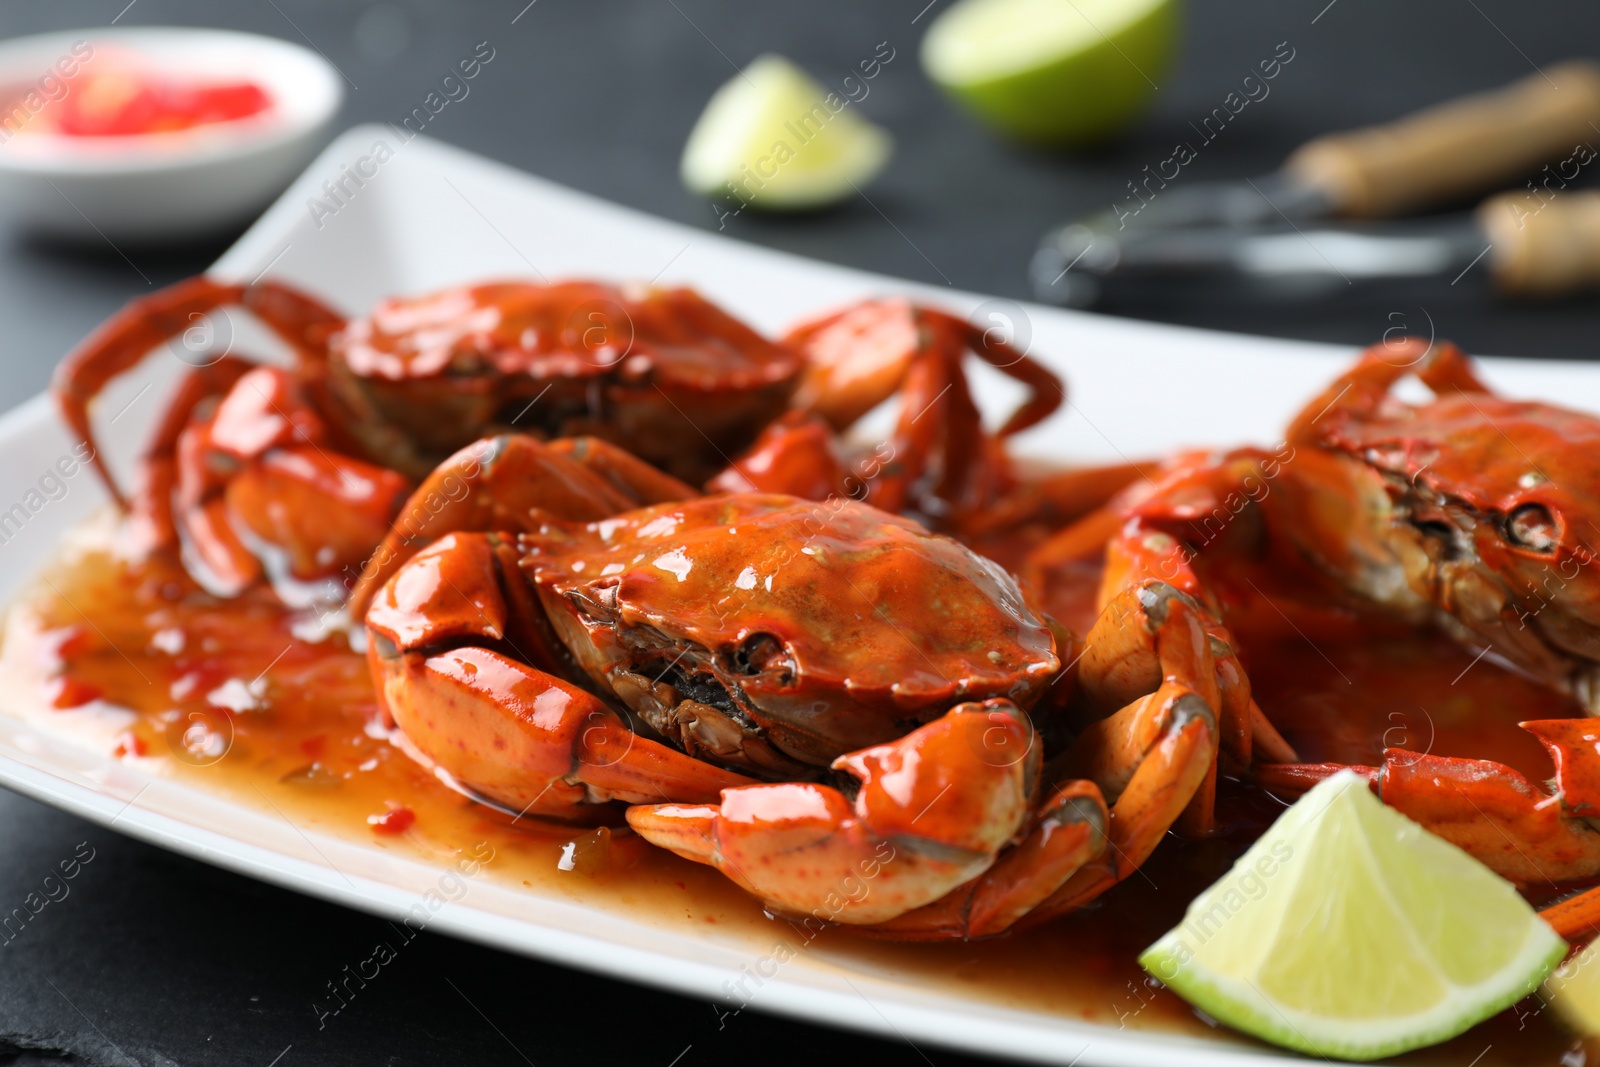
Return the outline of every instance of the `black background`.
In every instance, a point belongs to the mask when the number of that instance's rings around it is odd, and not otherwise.
[[[1089,157],[1065,158],[1003,146],[954,110],[922,78],[915,55],[921,34],[944,0],[912,24],[928,0],[810,0],[794,3],[693,0],[538,0],[512,25],[525,1],[402,0],[377,6],[343,0],[103,0],[43,3],[2,0],[0,36],[110,23],[222,25],[314,44],[354,83],[338,125],[401,118],[474,43],[488,40],[498,53],[466,100],[429,125],[429,134],[624,204],[706,228],[716,228],[712,206],[680,188],[675,167],[685,136],[710,92],[761,51],[780,51],[831,81],[885,40],[897,51],[860,110],[895,134],[898,154],[869,194],[829,213],[788,220],[740,215],[726,231],[744,240],[913,279],[1026,299],[1025,261],[1043,227],[1111,204],[1146,163],[1156,162],[1283,40],[1296,50],[1268,98],[1248,108],[1186,171],[1189,181],[1269,172],[1297,144],[1320,133],[1380,121],[1453,95],[1502,84],[1600,43],[1600,7],[1586,3],[1515,4],[1509,0],[1190,0],[1181,58],[1159,81],[1155,109],[1123,140]],[[648,1067],[803,1057],[807,1062],[960,1063],[958,1054],[804,1026],[747,1012],[720,1028],[712,1006],[423,934],[343,1013],[319,1031],[311,1006],[327,977],[366,957],[388,928],[380,921],[219,872],[0,791],[0,910],[10,910],[83,840],[97,851],[64,900],[48,907],[0,952],[0,1056],[16,1047],[44,1049],[95,1063],[400,1063],[549,1064],[628,1061]],[[1600,313],[1593,298],[1519,308],[1488,297],[1479,267],[1455,284],[1349,292],[1311,306],[1271,306],[1234,297],[1185,302],[1156,292],[1110,311],[1253,333],[1369,344],[1401,314],[1482,353],[1587,358]],[[0,409],[38,392],[60,354],[121,303],[148,287],[112,250],[44,248],[0,231]],[[125,250],[157,285],[203,270],[227,241],[182,248]]]

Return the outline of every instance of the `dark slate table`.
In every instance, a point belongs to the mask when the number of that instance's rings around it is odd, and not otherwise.
[[[1186,169],[1186,180],[1257,175],[1313,134],[1378,121],[1448,96],[1504,83],[1600,42],[1600,7],[1577,2],[1528,6],[1509,1],[1193,0],[1181,60],[1161,81],[1156,110],[1121,143],[1075,160],[1002,146],[951,109],[921,77],[915,56],[927,0],[822,0],[754,5],[728,0],[535,0],[407,0],[371,5],[348,0],[284,0],[223,4],[199,0],[0,2],[0,36],[110,23],[223,25],[312,43],[354,82],[339,124],[399,119],[473,43],[488,41],[502,56],[466,99],[431,124],[428,133],[563,183],[695,226],[715,228],[714,208],[678,186],[676,160],[689,128],[711,91],[760,51],[781,51],[823,75],[839,75],[885,40],[897,51],[861,109],[896,135],[899,153],[866,201],[802,219],[731,218],[727,232],[745,240],[908,278],[1027,298],[1024,263],[1043,226],[1108,205],[1283,41],[1296,51],[1292,66]],[[530,1063],[629,1062],[664,1067],[801,1054],[810,1062],[955,1063],[966,1057],[744,1013],[721,1024],[711,1006],[425,934],[348,1008],[320,1029],[312,1007],[328,977],[364,957],[388,929],[381,921],[216,871],[0,791],[0,912],[19,905],[61,861],[93,852],[69,890],[0,948],[0,1060],[109,1064]],[[1478,351],[1584,359],[1593,351],[1600,310],[1591,298],[1529,308],[1497,304],[1471,274],[1459,284],[1347,293],[1313,306],[1278,307],[1236,298],[1142,303],[1108,310],[1253,333],[1367,344],[1396,322],[1431,317],[1440,333]],[[146,282],[111,250],[40,247],[0,232],[0,409],[38,392],[61,353]],[[202,269],[226,244],[126,251],[158,286]]]

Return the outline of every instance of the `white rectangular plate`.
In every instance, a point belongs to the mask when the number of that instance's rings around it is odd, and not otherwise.
[[[217,276],[248,281],[266,272],[305,287],[353,314],[386,294],[416,292],[493,276],[560,278],[578,276],[691,285],[762,330],[775,332],[798,319],[871,295],[909,294],[966,315],[986,304],[985,297],[840,268],[762,249],[619,208],[420,137],[402,145],[392,128],[369,125],[343,134],[213,268]],[[1018,441],[1023,452],[1077,463],[1146,456],[1184,445],[1276,441],[1287,418],[1353,355],[1345,348],[1196,331],[997,301],[986,308],[1070,383],[1071,402],[1056,418]],[[0,784],[152,843],[274,883],[396,919],[439,883],[439,869],[370,845],[301,831],[277,816],[129,766],[22,713],[0,716]],[[1048,1062],[1110,1064],[1304,1063],[1239,1041],[1129,1031],[994,1006],[803,953],[763,985],[754,1006],[817,1022]],[[471,894],[442,908],[429,927],[485,943],[709,999],[771,948],[770,938],[676,927],[494,884],[476,884]],[[42,396],[0,419],[0,513],[20,502],[30,518],[1,544],[0,596],[11,597],[48,559],[66,530],[105,503],[89,474],[78,473],[55,500],[29,493],[71,442]],[[100,407],[104,449],[120,467],[145,435],[162,390],[182,368],[177,359],[151,359],[147,369],[113,386]],[[1600,411],[1600,370],[1585,365],[1490,359],[1487,375],[1509,391]],[[1008,382],[984,375],[977,386],[987,409],[1009,402]],[[246,323],[231,319],[244,353],[273,347]],[[368,173],[361,187],[346,178],[343,203],[329,199],[325,184],[351,173]],[[1412,309],[1410,328],[1427,333],[1423,312]],[[1401,320],[1372,323],[1373,340]]]

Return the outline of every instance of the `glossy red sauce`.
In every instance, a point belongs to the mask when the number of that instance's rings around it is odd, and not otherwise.
[[[430,856],[487,841],[496,851],[488,876],[539,892],[591,900],[695,928],[703,923],[767,933],[852,968],[979,1000],[1127,1028],[1206,1034],[1212,1027],[1176,996],[1152,985],[1134,961],[1139,951],[1179,921],[1192,895],[1218,877],[1283,806],[1274,798],[1230,780],[1219,785],[1220,835],[1206,841],[1167,840],[1144,869],[1088,909],[1017,936],[975,943],[898,944],[831,928],[813,937],[763,915],[759,906],[709,869],[651,848],[627,832],[514,821],[450,791],[367,727],[376,707],[364,660],[340,635],[308,641],[314,616],[289,612],[264,591],[222,602],[203,593],[170,561],[129,564],[92,548],[55,567],[8,625],[10,650],[53,668],[38,683],[42,700],[65,706],[101,702],[127,709],[127,728],[114,743],[119,758],[161,761],[192,782],[256,807],[264,800],[298,825]],[[1549,773],[1541,751],[1514,726],[1518,719],[1575,714],[1571,702],[1485,660],[1478,663],[1448,640],[1342,609],[1326,610],[1293,575],[1260,587],[1255,601],[1233,589],[1230,606],[1260,701],[1307,759],[1375,760],[1385,745],[1504,759],[1539,779]],[[1404,1062],[1463,1065],[1583,1063],[1579,1046],[1531,999],[1450,1042],[1406,1056]],[[1092,619],[1093,567],[1057,588],[1051,608],[1080,626]],[[1271,620],[1280,611],[1294,619],[1300,631]],[[63,706],[51,715],[85,715]]]
[[[207,81],[157,74],[125,65],[85,71],[64,80],[65,93],[45,106],[26,128],[31,132],[48,132],[75,137],[130,136],[178,131],[251,117],[269,110],[274,102],[265,88],[252,80]],[[40,92],[31,86],[27,92]]]

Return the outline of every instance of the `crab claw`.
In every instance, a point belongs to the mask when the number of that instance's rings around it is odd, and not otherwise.
[[[543,643],[549,639],[531,621],[530,591],[523,584],[504,584],[502,574],[514,568],[514,547],[495,535],[456,533],[410,560],[381,591],[367,615],[369,658],[383,708],[399,731],[394,740],[425,764],[443,772],[471,792],[520,813],[571,817],[588,805],[616,800],[632,803],[669,798],[704,800],[751,780],[635,734],[615,711],[592,695],[556,676],[560,656]]]
[[[614,800],[634,803],[663,796],[704,797],[747,779],[633,734],[618,714],[587,692],[486,648],[464,647],[427,656],[412,653],[390,658],[377,654],[385,681],[382,700],[402,733],[401,744],[472,791],[519,813],[569,816],[584,805]]]
[[[628,500],[594,473],[549,449],[544,443],[525,435],[505,435],[478,441],[454,453],[428,476],[401,508],[399,516],[365,566],[350,596],[351,611],[359,616],[393,574],[423,547],[451,532],[492,530],[513,533],[529,529],[540,520],[534,509],[565,518],[600,519],[627,509]]]
[[[1535,735],[1545,747],[1554,764],[1556,788],[1569,815],[1584,818],[1600,818],[1600,724],[1591,718],[1547,720],[1525,722],[1518,724]]]
[[[154,520],[152,527],[171,526],[180,538],[191,574],[215,594],[234,596],[260,578],[264,568],[251,539],[281,551],[290,576],[302,582],[329,576],[358,565],[385,533],[410,484],[402,475],[366,461],[322,448],[328,443],[326,422],[310,405],[289,370],[261,365],[238,373],[211,416],[172,433],[173,460],[146,457],[146,480],[136,501],[137,514]],[[194,378],[170,420],[191,414],[204,383]],[[153,493],[165,489],[171,501],[158,502]],[[175,428],[168,425],[160,436],[166,438]]]
[[[1382,767],[1350,767],[1367,778],[1383,802],[1468,852],[1507,879],[1522,885],[1552,884],[1593,878],[1600,870],[1600,833],[1587,820],[1596,815],[1597,783],[1600,778],[1600,726],[1588,719],[1529,722],[1521,724],[1545,744],[1557,765],[1553,792],[1548,792],[1511,767],[1492,761],[1437,756],[1400,749],[1387,749]],[[1333,763],[1260,765],[1254,775],[1259,784],[1281,794],[1297,795],[1345,767]]]
[[[852,799],[830,785],[796,782],[725,789],[720,804],[630,807],[627,821],[645,840],[716,868],[773,909],[851,925],[882,923],[931,903],[986,871],[1026,823],[1039,760],[1030,723],[1011,701],[997,699],[964,704],[895,741],[840,756],[831,766],[860,782]]]
[[[990,937],[1004,932],[1037,909],[1074,876],[1102,857],[1107,845],[1110,816],[1099,788],[1088,780],[1073,780],[1056,787],[1032,817],[1026,836],[980,876],[931,904],[874,927],[873,933],[906,940]]]
[[[1555,792],[1548,794],[1511,767],[1488,761],[1444,757],[1387,749],[1382,767],[1348,767],[1335,763],[1262,765],[1255,770],[1257,783],[1279,794],[1299,795],[1333,774],[1348,768],[1368,779],[1382,801],[1473,856],[1502,876],[1521,885],[1547,885],[1593,878],[1600,870],[1600,834],[1588,820],[1594,815],[1595,782],[1600,773],[1600,731],[1589,718],[1521,723],[1544,743],[1556,764]],[[1582,940],[1600,931],[1600,889],[1590,889],[1543,909],[1540,916],[1567,941]]]
[[[1543,743],[1555,766],[1555,788],[1569,815],[1584,819],[1600,818],[1600,748],[1600,726],[1591,718],[1533,721],[1520,724]],[[1563,900],[1543,910],[1540,915],[1564,938],[1570,941],[1591,937],[1600,929],[1600,889],[1592,889]]]

